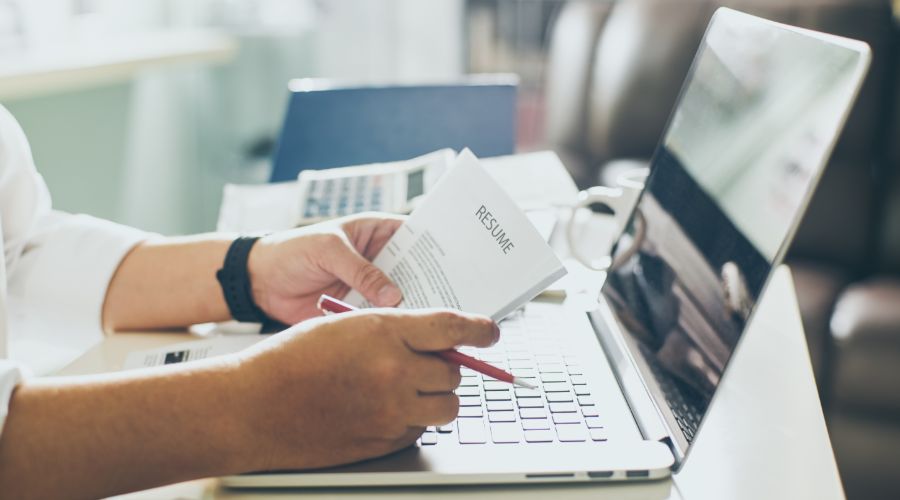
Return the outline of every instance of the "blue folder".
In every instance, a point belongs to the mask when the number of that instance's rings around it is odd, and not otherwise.
[[[303,169],[319,169],[368,163],[404,160],[446,147],[458,150],[468,147],[478,156],[494,156],[512,154],[515,148],[517,79],[508,76],[485,81],[480,79],[456,84],[323,88],[319,80],[297,80],[292,82],[289,103],[273,160],[272,182],[294,180]]]

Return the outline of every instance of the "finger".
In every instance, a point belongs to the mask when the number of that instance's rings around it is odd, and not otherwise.
[[[494,344],[499,338],[500,332],[499,328],[490,318],[480,315],[468,314],[450,310],[426,311],[412,311],[402,315],[397,315],[399,323],[395,329],[410,349],[420,352],[430,352],[451,349],[458,346],[467,345],[478,347],[487,347]]]
[[[407,431],[399,438],[392,440],[389,446],[389,451],[386,453],[391,453],[408,447],[414,444],[418,438],[422,435],[425,429],[424,426],[418,426],[416,427],[409,427]]]
[[[452,393],[447,394],[425,395],[420,395],[415,404],[409,413],[410,424],[415,425],[429,426],[434,425],[444,425],[456,419],[459,409],[459,399],[457,395]]]
[[[379,269],[353,249],[346,245],[337,245],[332,251],[330,257],[325,260],[326,270],[348,285],[362,294],[368,301],[377,306],[386,307],[397,305],[402,300],[402,295],[398,287]]]
[[[407,363],[415,388],[421,393],[447,393],[457,388],[461,380],[461,375],[459,366],[453,363],[449,363],[431,354],[416,354],[412,360]]]

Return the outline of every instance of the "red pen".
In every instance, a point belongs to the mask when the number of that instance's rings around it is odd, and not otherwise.
[[[434,353],[446,361],[464,366],[478,372],[489,376],[495,379],[509,383],[518,386],[531,389],[537,389],[536,386],[524,380],[496,367],[462,353],[451,349]],[[325,314],[333,314],[347,312],[356,310],[356,308],[344,302],[327,295],[322,294],[317,303],[317,307]]]

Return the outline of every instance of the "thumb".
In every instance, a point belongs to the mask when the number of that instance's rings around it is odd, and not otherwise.
[[[327,270],[343,282],[359,292],[371,303],[376,306],[383,307],[395,306],[402,300],[402,292],[390,279],[387,275],[353,249],[345,245],[341,245],[335,248],[327,262]]]

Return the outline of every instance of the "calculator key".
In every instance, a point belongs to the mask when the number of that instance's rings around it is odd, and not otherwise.
[[[548,429],[543,429],[539,430],[535,429],[533,430],[525,430],[524,435],[525,441],[530,443],[553,442],[554,438],[554,432]]]
[[[555,425],[558,438],[561,442],[582,442],[587,440],[588,434],[584,426],[573,424],[563,424],[559,425]]]
[[[487,411],[494,411],[513,410],[515,409],[514,405],[512,401],[487,401]]]
[[[517,404],[519,408],[540,408],[544,407],[544,402],[542,398],[522,398],[517,400]]]
[[[482,409],[479,405],[478,407],[460,407],[459,410],[458,417],[463,418],[470,418],[475,417],[479,418],[483,416]]]
[[[511,411],[497,411],[495,412],[488,412],[489,422],[516,422],[515,412]]]
[[[459,399],[459,404],[461,407],[466,406],[475,406],[479,407],[482,405],[480,396],[460,396]]]
[[[491,423],[490,426],[492,441],[497,444],[510,443],[517,443],[521,441],[523,436],[523,432],[520,426],[515,423]]]
[[[422,445],[433,445],[437,444],[438,438],[436,433],[425,433],[420,436],[420,441]]]
[[[487,433],[483,421],[480,419],[471,419],[467,418],[457,420],[458,439],[460,444],[482,444],[487,442]]]
[[[521,423],[522,428],[526,430],[551,430],[549,420],[545,418],[540,419],[532,419],[522,420]]]
[[[551,413],[573,413],[577,412],[577,406],[573,403],[550,403],[549,406]]]
[[[593,429],[599,428],[603,428],[603,426],[600,417],[586,417],[585,422],[588,428]]]
[[[554,392],[552,393],[548,393],[546,396],[547,401],[551,403],[564,402],[573,402],[574,398],[571,392]]]
[[[556,382],[566,382],[566,375],[562,373],[541,373],[540,377],[541,383]]]
[[[520,418],[525,419],[547,418],[547,413],[546,409],[542,408],[521,408],[519,411]]]
[[[576,413],[553,413],[553,422],[556,424],[581,424],[581,417]]]
[[[608,435],[606,429],[600,428],[596,428],[594,429],[590,429],[590,436],[593,441],[608,441]]]

